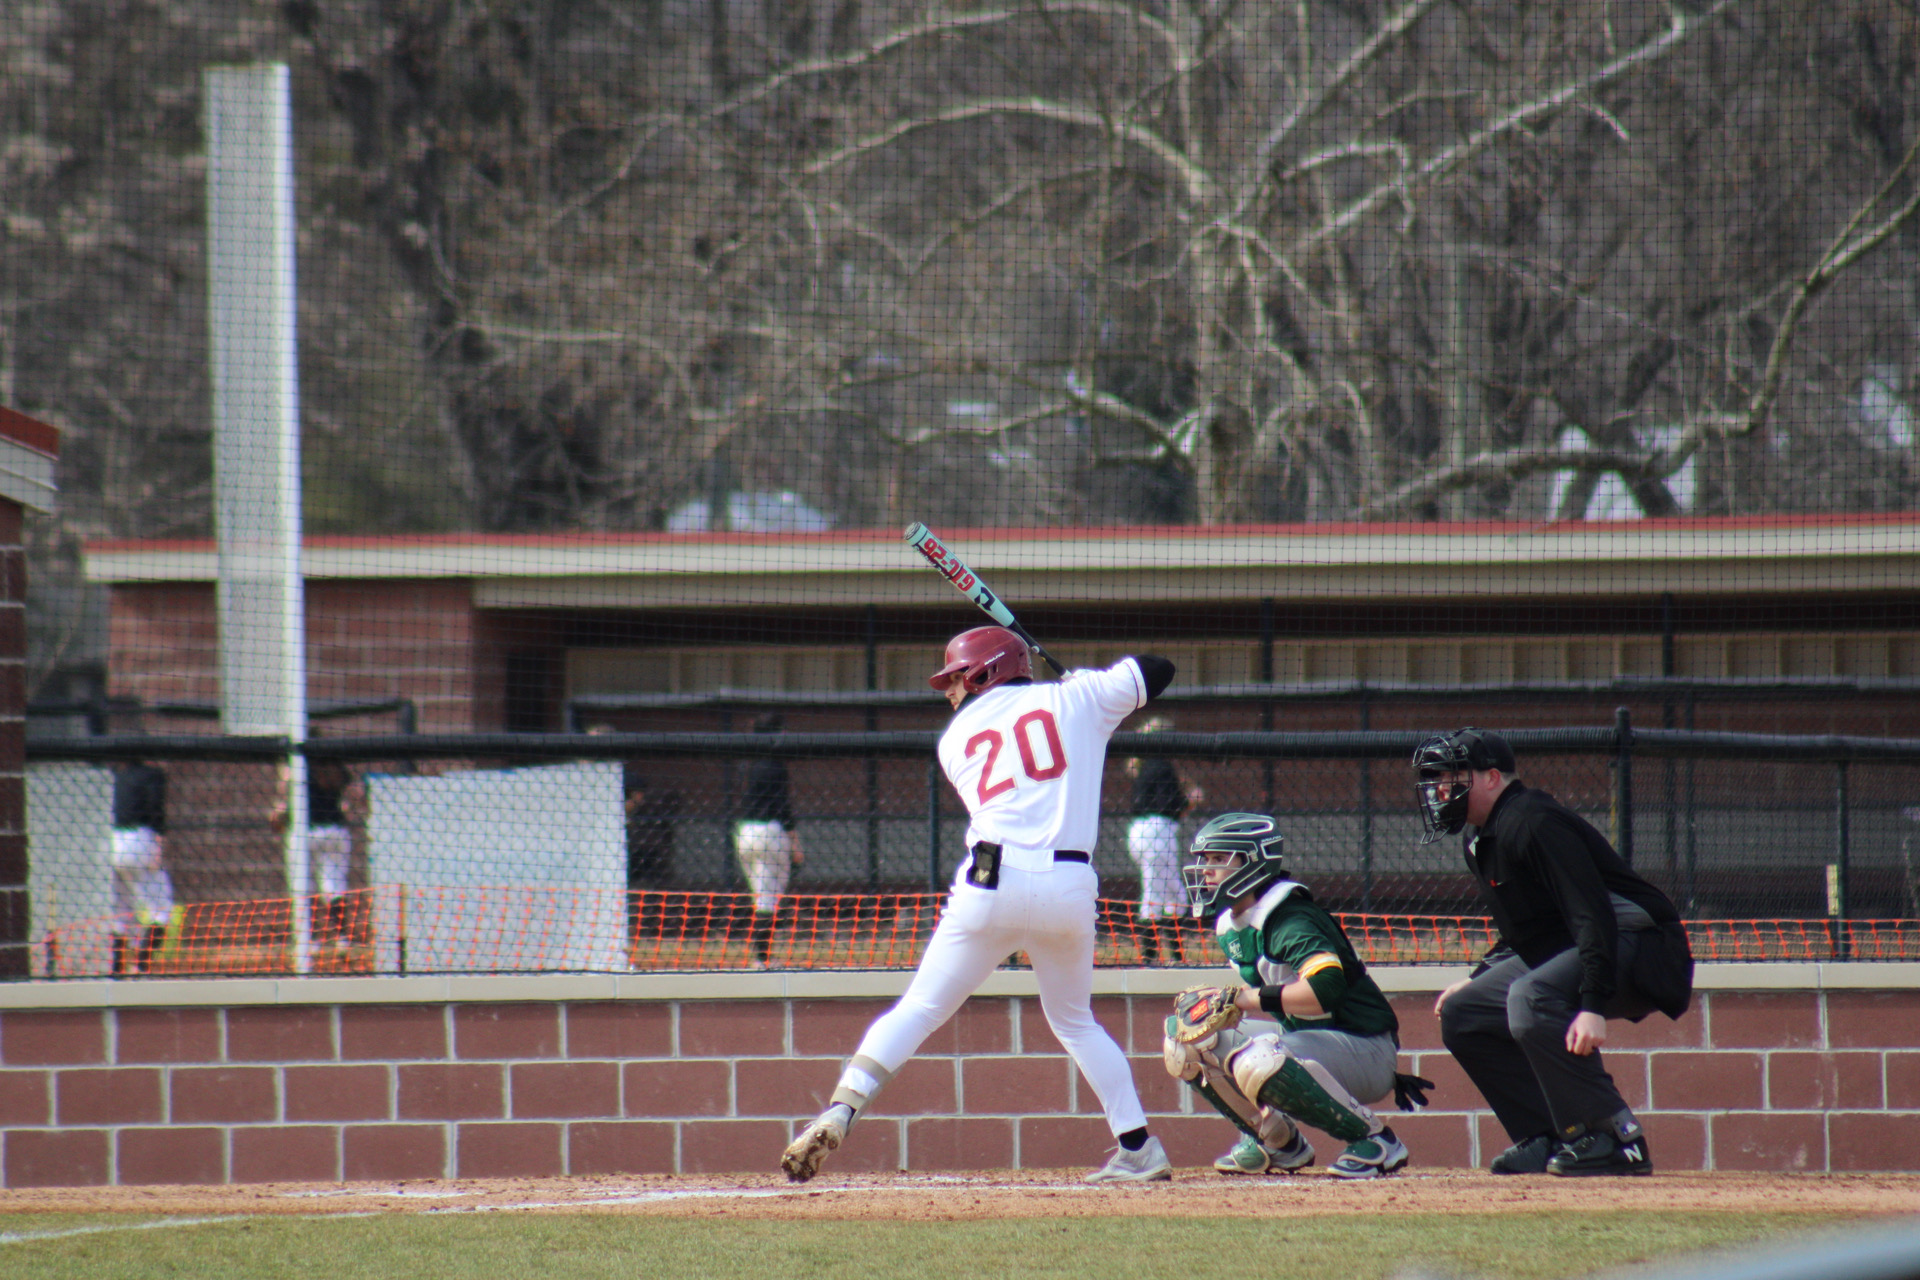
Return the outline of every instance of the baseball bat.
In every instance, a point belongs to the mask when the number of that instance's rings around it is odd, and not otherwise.
[[[915,522],[906,528],[903,539],[927,559],[928,563],[996,623],[1017,635],[1061,677],[1067,672],[1025,629],[1000,597],[994,592],[941,540],[923,523]]]

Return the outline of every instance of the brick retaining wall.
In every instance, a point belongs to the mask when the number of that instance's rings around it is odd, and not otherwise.
[[[4,1187],[771,1171],[795,1124],[817,1112],[864,1027],[905,984],[904,973],[16,984],[0,985],[0,1184]],[[1679,1022],[1612,1023],[1609,1066],[1648,1129],[1657,1165],[1664,1169],[1920,1171],[1920,965],[1705,965],[1695,1009]],[[1093,1167],[1111,1144],[1090,1091],[1047,1029],[1027,973],[1003,971],[901,1072],[829,1167],[842,1170]],[[1438,1039],[1431,994],[1460,970],[1381,970],[1402,1021],[1405,1066],[1438,1082],[1430,1111],[1394,1121],[1419,1167],[1481,1166],[1505,1141]],[[1160,1028],[1171,992],[1204,976],[1192,970],[1103,972],[1095,1012],[1128,1051],[1153,1124],[1179,1166],[1204,1166],[1231,1142],[1231,1130],[1171,1081],[1160,1064]]]

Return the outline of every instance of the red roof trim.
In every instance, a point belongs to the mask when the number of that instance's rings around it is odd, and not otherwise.
[[[59,457],[59,433],[57,429],[12,409],[0,407],[0,437],[54,458]]]
[[[1743,530],[1920,526],[1920,512],[1827,515],[1787,515],[1736,517],[1690,517],[1599,522],[1363,522],[1198,526],[1102,526],[1059,528],[955,528],[938,530],[944,540],[958,544],[1038,540],[1079,541],[1119,538],[1156,538],[1170,541],[1225,536],[1280,536],[1304,538],[1342,536],[1398,537],[1547,534],[1574,532],[1628,534],[1644,531],[1705,533]],[[851,530],[808,534],[693,534],[590,532],[559,534],[405,534],[370,536],[318,535],[305,537],[303,546],[315,549],[374,549],[420,547],[568,547],[673,545],[825,545],[896,541],[900,536],[890,530]],[[213,552],[218,548],[212,539],[143,540],[119,539],[88,542],[88,551]]]

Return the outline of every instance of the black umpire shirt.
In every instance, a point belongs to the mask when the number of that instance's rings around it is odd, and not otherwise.
[[[1617,895],[1643,909],[1658,927],[1677,923],[1681,917],[1667,896],[1631,870],[1599,830],[1550,795],[1514,781],[1499,795],[1485,825],[1476,832],[1469,828],[1465,842],[1466,862],[1495,921],[1501,943],[1533,967],[1576,945],[1581,958],[1580,1008],[1601,1013],[1616,990],[1618,924],[1611,895]]]

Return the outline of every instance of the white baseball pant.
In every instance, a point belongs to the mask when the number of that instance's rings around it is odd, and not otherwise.
[[[769,915],[777,910],[780,898],[786,892],[792,871],[792,842],[790,834],[778,821],[740,821],[735,827],[735,851],[738,864],[754,900],[754,911]]]
[[[1115,1136],[1146,1124],[1127,1056],[1092,1016],[1091,1000],[1098,877],[1087,863],[1055,862],[1047,871],[1027,871],[1002,864],[997,890],[981,889],[958,877],[914,978],[896,1005],[871,1025],[856,1053],[896,1073],[931,1033],[947,1021],[1009,954],[1023,949],[1031,960],[1044,1015],[1099,1099]],[[872,1094],[874,1082],[863,1073],[841,1083],[864,1095]]]
[[[309,828],[308,845],[316,893],[329,898],[342,896],[347,892],[352,840],[350,829],[340,825],[326,825]]]
[[[1178,819],[1162,815],[1142,815],[1131,820],[1128,829],[1128,854],[1140,871],[1142,888],[1138,915],[1143,919],[1186,915],[1188,911],[1188,898],[1182,874]]]
[[[163,837],[150,827],[112,829],[112,844],[114,932],[125,935],[139,926],[166,924],[174,907],[174,894],[170,875],[162,865]]]

